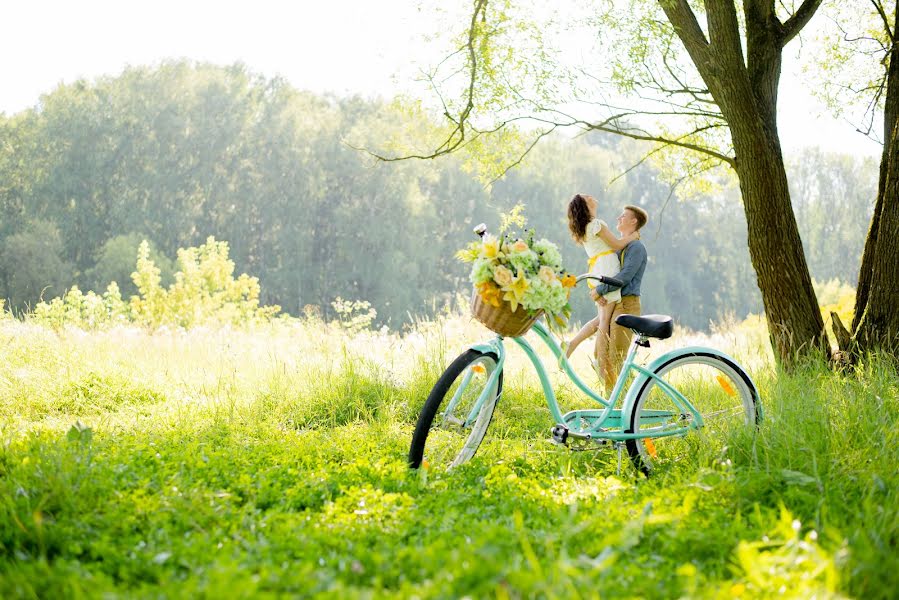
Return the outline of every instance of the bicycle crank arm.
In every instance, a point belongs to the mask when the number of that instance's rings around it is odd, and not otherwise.
[[[573,432],[563,424],[558,424],[551,429],[553,443],[560,445],[566,445],[571,451],[583,451],[595,449],[598,446],[605,446],[613,443],[612,441],[604,438],[597,438],[588,433]]]
[[[583,433],[575,431],[571,431],[568,427],[562,424],[557,424],[551,429],[552,436],[554,441],[561,444],[567,444],[568,438],[590,441],[599,441],[599,438],[595,438],[591,433]]]
[[[553,429],[554,439],[556,436],[556,432],[560,429],[565,431],[560,433],[564,444],[567,440],[569,438],[588,441],[599,441],[599,438],[595,438],[591,433],[584,433],[576,431],[572,431],[564,425],[558,424]]]

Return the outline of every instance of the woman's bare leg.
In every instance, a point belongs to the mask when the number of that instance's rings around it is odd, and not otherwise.
[[[569,342],[565,354],[566,358],[569,358],[580,343],[587,339],[595,333],[599,326],[599,318],[598,316],[585,324]]]

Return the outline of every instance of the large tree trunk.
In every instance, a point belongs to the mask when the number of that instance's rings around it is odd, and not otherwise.
[[[894,237],[899,233],[899,44],[894,43],[889,54],[887,66],[883,132],[884,146],[881,163],[877,198],[863,254],[859,276],[854,317],[851,329],[854,333],[852,339],[841,345],[843,350],[848,350],[850,355],[881,349],[894,353],[899,352],[899,259],[896,254]],[[899,0],[895,4],[895,14],[899,15]]]
[[[892,148],[887,160],[884,190],[878,202],[879,214],[875,214],[879,221],[878,232],[869,259],[870,272],[865,305],[855,331],[855,340],[860,352],[880,350],[896,355],[899,351],[899,257],[896,252],[895,238],[899,230],[899,123],[886,143]]]
[[[822,351],[825,356],[829,354],[829,345],[809,272],[791,203],[784,164],[777,137],[750,135],[740,132],[740,128],[733,128],[736,157],[736,169],[740,183],[748,229],[748,246],[762,296],[771,340],[782,364],[789,367],[798,357]]]
[[[782,47],[789,35],[777,19],[773,2],[744,1],[747,55],[744,61],[735,4],[730,1],[706,2],[708,36],[706,40],[685,0],[659,1],[676,30],[729,126],[735,152],[734,167],[739,178],[748,228],[750,255],[763,299],[772,344],[782,365],[790,368],[800,357],[820,354],[829,355],[829,344],[809,273],[791,202],[776,123],[777,93],[782,61]]]

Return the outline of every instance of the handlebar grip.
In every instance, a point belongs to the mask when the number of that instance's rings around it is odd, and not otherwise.
[[[625,286],[624,282],[620,280],[613,277],[605,276],[600,276],[601,282],[608,285],[617,288],[621,288]]]

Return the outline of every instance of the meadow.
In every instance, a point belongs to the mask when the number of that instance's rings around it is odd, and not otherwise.
[[[609,450],[573,452],[549,443],[551,419],[537,383],[517,348],[510,351],[504,391],[486,441],[472,462],[447,474],[408,470],[405,459],[418,410],[445,365],[468,344],[490,333],[465,315],[446,314],[403,331],[353,331],[314,318],[282,319],[250,327],[140,328],[122,325],[99,331],[58,330],[6,317],[0,328],[0,598],[185,597],[485,598],[624,598],[894,597],[899,581],[899,376],[893,363],[876,357],[849,371],[833,372],[813,364],[786,375],[774,367],[763,325],[758,320],[722,325],[706,336],[682,331],[642,353],[650,357],[672,346],[699,342],[729,351],[748,367],[761,390],[765,419],[757,434],[734,440],[722,455],[693,454],[674,468],[647,479]],[[580,406],[574,388],[555,375],[565,408]],[[574,364],[589,379],[586,345]]]

